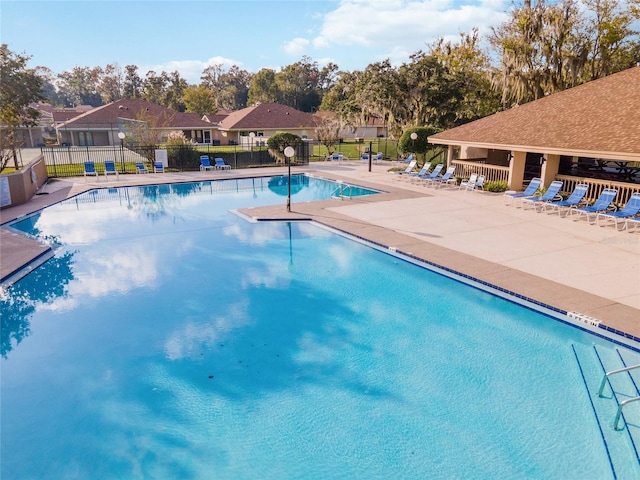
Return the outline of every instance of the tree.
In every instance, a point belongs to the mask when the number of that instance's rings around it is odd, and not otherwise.
[[[93,68],[76,66],[70,71],[66,71],[58,74],[58,91],[66,100],[70,104],[74,106],[84,105],[99,106],[103,104],[103,100],[97,90],[98,81],[103,69],[99,67]]]
[[[315,130],[315,137],[320,143],[326,147],[328,155],[333,154],[333,146],[339,141],[342,124],[338,118],[329,116],[320,116],[316,115],[316,118],[319,118],[319,123]]]
[[[273,69],[263,68],[254,75],[251,79],[248,94],[248,104],[251,105],[259,103],[275,103],[279,95],[278,88],[276,82],[276,73]]]
[[[311,112],[317,109],[321,102],[321,95],[319,89],[320,74],[318,68],[317,62],[313,62],[309,57],[304,56],[301,60],[291,65],[285,67],[275,75],[275,79],[278,90],[278,103],[306,112]]]
[[[182,112],[186,109],[183,100],[184,91],[189,84],[181,77],[177,71],[175,71],[169,74],[161,73],[168,80],[160,104],[176,111]]]
[[[217,110],[214,93],[208,88],[203,85],[197,86],[189,86],[185,88],[183,95],[183,103],[185,104],[187,112],[194,112],[202,115],[206,113],[215,113]]]
[[[42,89],[44,81],[34,70],[27,68],[27,64],[31,57],[14,53],[10,51],[7,44],[1,44],[0,50],[0,171],[5,168],[9,160],[13,157],[15,169],[19,169],[16,151],[20,145],[15,130],[20,126],[36,126],[39,115],[39,111],[29,106],[33,102],[43,100]]]
[[[101,72],[97,86],[97,91],[100,95],[105,103],[110,103],[123,98],[123,91],[124,85],[122,69],[116,64],[108,64]]]
[[[157,105],[162,105],[165,95],[165,93],[169,79],[165,71],[158,76],[154,70],[147,72],[145,78],[142,82],[142,98]]]
[[[414,153],[418,155],[422,155],[423,165],[426,161],[426,155],[431,149],[427,141],[428,136],[432,135],[438,132],[437,129],[430,127],[414,127],[406,130],[400,137],[398,143],[398,149],[405,153]],[[414,141],[411,137],[412,133],[416,133],[416,138]],[[440,153],[440,149],[438,149],[437,154],[430,158],[434,158]]]
[[[125,76],[123,84],[123,98],[129,99],[133,99],[142,98],[143,83],[142,80],[138,74],[138,67],[135,65],[126,65],[125,68]]]
[[[277,163],[285,163],[285,158],[284,151],[286,147],[290,146],[295,148],[302,143],[301,137],[291,133],[285,132],[281,132],[269,137],[267,144],[269,153],[276,159]]]
[[[233,65],[228,72],[224,73],[220,76],[220,83],[223,86],[219,94],[218,103],[220,107],[231,110],[235,110],[243,108],[247,106],[248,94],[251,75],[248,71],[241,69],[237,66]]]

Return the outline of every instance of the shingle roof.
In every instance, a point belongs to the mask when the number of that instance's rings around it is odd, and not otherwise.
[[[575,87],[437,134],[429,137],[429,142],[440,144],[464,144],[497,149],[563,154],[632,160],[640,160],[640,66]]]
[[[313,115],[308,113],[302,112],[293,108],[274,103],[264,103],[237,111],[230,113],[227,117],[220,121],[220,128],[226,130],[274,129],[313,128],[317,126]]]
[[[212,128],[211,124],[201,119],[200,114],[177,112],[169,108],[157,105],[141,99],[121,99],[106,105],[95,108],[66,122],[66,128],[97,128],[118,124],[118,119],[139,120],[141,115],[148,115],[158,120],[157,127],[162,128]]]

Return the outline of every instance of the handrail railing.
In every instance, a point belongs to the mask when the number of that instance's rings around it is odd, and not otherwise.
[[[636,365],[610,371],[605,373],[600,384],[600,386],[598,392],[598,396],[601,397],[603,396],[602,393],[606,384],[608,377],[615,374],[620,373],[626,372],[635,369],[640,368],[640,364]]]
[[[563,185],[562,190],[566,192],[571,192],[577,184],[585,184],[589,185],[589,189],[585,197],[586,201],[594,201],[604,189],[612,188],[618,191],[615,201],[617,205],[625,205],[633,193],[640,192],[640,184],[607,180],[592,178],[579,177],[567,175],[562,175],[558,174],[554,179],[563,181]]]
[[[616,415],[614,421],[614,429],[617,430],[622,430],[622,428],[618,428],[618,423],[621,416],[623,407],[629,403],[635,402],[640,400],[640,396],[636,397],[635,397],[627,399],[621,402],[620,403],[618,407]]]
[[[455,174],[458,177],[468,178],[472,174],[485,175],[485,181],[493,182],[494,181],[508,181],[509,167],[494,165],[485,163],[482,161],[474,161],[454,160],[450,163],[456,167]]]

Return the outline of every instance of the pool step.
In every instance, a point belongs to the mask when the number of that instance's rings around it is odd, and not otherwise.
[[[633,376],[626,373],[615,375],[611,378],[611,388],[608,384],[603,391],[604,397],[598,397],[598,391],[604,372],[625,367],[627,362],[631,360],[628,353],[623,353],[613,350],[582,345],[572,345],[578,367],[582,376],[585,386],[612,468],[615,478],[640,478],[640,457],[638,453],[640,445],[640,404],[630,404],[626,406],[623,413],[626,424],[624,430],[615,430],[613,424],[619,402],[625,399],[640,395],[637,389],[640,384],[640,372],[636,372]]]

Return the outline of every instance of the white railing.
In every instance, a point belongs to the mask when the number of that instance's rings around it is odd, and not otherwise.
[[[589,185],[589,189],[586,195],[586,200],[591,201],[595,200],[600,194],[602,190],[609,188],[616,189],[618,193],[615,200],[615,204],[620,206],[625,205],[633,193],[640,192],[640,184],[599,179],[579,177],[566,175],[556,175],[556,180],[560,180],[563,182],[562,191],[567,192],[572,192],[576,185],[581,183]]]
[[[451,162],[456,168],[455,173],[455,177],[468,178],[472,175],[470,174],[485,175],[485,181],[501,181],[508,182],[509,167],[488,164],[484,163],[484,160],[478,161],[473,161],[455,160]]]

